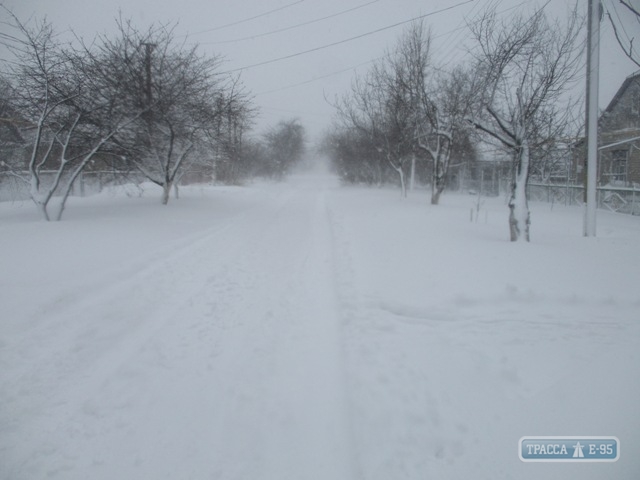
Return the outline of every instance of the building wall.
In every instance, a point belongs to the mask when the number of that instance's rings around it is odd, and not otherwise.
[[[600,127],[602,132],[606,132],[630,129],[640,129],[640,76],[636,76],[629,80],[628,84],[610,111],[606,111],[602,116],[600,120]]]
[[[640,137],[640,74],[626,80],[622,86],[619,94],[599,120],[599,142],[600,147],[606,146]],[[599,150],[598,175],[598,185],[630,186],[634,184],[640,184],[640,140],[630,141]],[[586,170],[586,147],[584,141],[575,148],[574,165],[576,169],[578,182],[583,183]],[[626,160],[624,170],[621,166],[622,157]]]
[[[640,136],[640,128],[634,128],[608,132],[603,131],[600,136],[600,146],[615,145],[610,148],[606,148],[600,151],[599,160],[599,176],[601,184],[619,184],[620,179],[616,179],[615,173],[621,171],[618,164],[623,157],[625,161],[624,184],[629,185],[636,183],[640,184],[640,140],[614,145],[617,143]]]

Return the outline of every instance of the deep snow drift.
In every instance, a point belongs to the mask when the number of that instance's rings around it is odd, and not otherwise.
[[[538,204],[532,206],[532,244],[509,244],[505,200],[485,198],[476,221],[469,221],[475,197],[448,193],[437,208],[428,205],[427,192],[417,192],[404,201],[395,190],[339,187],[328,175],[299,175],[283,185],[258,184],[245,187],[183,187],[181,199],[163,207],[151,186],[140,197],[135,189],[72,201],[61,223],[40,223],[31,204],[0,203],[0,478],[5,479],[331,479],[635,479],[640,477],[640,384],[639,218],[599,212],[597,239],[582,239],[580,209]],[[517,443],[525,435],[615,435],[621,440],[621,457],[617,463],[525,464],[518,459]]]

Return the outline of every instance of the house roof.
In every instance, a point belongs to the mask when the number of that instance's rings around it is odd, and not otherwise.
[[[630,75],[625,79],[612,99],[606,108],[601,114],[598,120],[600,124],[607,115],[609,113],[616,107],[620,99],[624,94],[629,86],[636,80],[640,81],[640,70]],[[580,147],[585,141],[585,136],[575,139],[573,146],[575,147]]]
[[[633,74],[628,76],[624,81],[602,114],[605,115],[614,109],[620,99],[623,95],[630,84],[636,80],[640,80],[640,71],[638,71]]]

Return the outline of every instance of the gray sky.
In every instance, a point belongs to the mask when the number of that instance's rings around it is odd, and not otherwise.
[[[48,18],[59,32],[70,28],[88,40],[97,34],[113,31],[119,11],[143,30],[153,22],[179,22],[176,32],[189,43],[199,43],[204,51],[225,56],[224,70],[243,69],[241,77],[247,89],[255,95],[255,103],[262,111],[255,127],[258,133],[282,119],[298,117],[306,127],[312,140],[316,139],[330,123],[334,109],[325,101],[346,91],[356,72],[365,72],[373,60],[383,55],[394,43],[406,25],[384,28],[422,15],[433,14],[424,18],[434,35],[433,52],[434,61],[444,68],[463,61],[469,40],[464,18],[471,20],[490,3],[508,15],[519,9],[532,9],[538,2],[514,0],[219,0],[0,0],[23,20],[32,16]],[[606,106],[626,76],[637,70],[636,66],[621,53],[606,17],[602,24],[600,105]],[[640,37],[640,25],[614,0],[604,0],[605,5],[613,14],[618,13],[628,35]],[[562,17],[573,2],[566,0],[552,0],[545,6],[551,17]],[[255,65],[339,42],[339,44],[259,66]],[[349,41],[344,41],[379,29],[384,30]],[[586,9],[587,0],[580,0],[580,8]],[[640,4],[640,0],[631,0],[634,5]]]

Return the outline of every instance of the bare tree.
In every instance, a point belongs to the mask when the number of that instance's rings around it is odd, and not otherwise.
[[[0,75],[0,148],[2,153],[0,159],[0,172],[10,175],[17,175],[17,172],[25,166],[21,164],[22,156],[18,152],[28,143],[25,139],[21,128],[27,125],[24,119],[18,112],[15,103],[15,95],[12,84]]]
[[[386,163],[374,149],[368,137],[356,128],[341,128],[335,125],[332,130],[326,133],[320,146],[320,153],[327,156],[332,162],[333,169],[345,183],[361,183],[380,186],[385,181]]]
[[[141,110],[124,111],[117,106],[122,104],[116,97],[105,94],[104,85],[87,76],[84,67],[89,63],[82,53],[59,43],[51,25],[46,22],[36,22],[33,27],[23,23],[8,11],[11,18],[10,26],[15,33],[6,45],[14,57],[7,65],[7,78],[12,82],[14,106],[20,113],[30,150],[25,173],[14,168],[14,174],[29,185],[31,197],[45,220],[50,220],[49,204],[55,193],[60,195],[60,205],[53,219],[60,220],[69,195],[75,181],[86,166],[108,143],[118,132],[132,123],[142,114]],[[99,117],[109,119],[97,128],[95,120]]]
[[[567,104],[563,99],[579,72],[582,43],[579,34],[582,22],[574,9],[567,23],[563,26],[559,22],[549,23],[542,8],[529,17],[521,13],[500,22],[494,9],[487,11],[481,19],[470,27],[479,47],[478,62],[478,71],[484,78],[483,89],[478,91],[481,108],[475,115],[469,117],[469,121],[477,128],[497,140],[511,152],[513,159],[513,175],[509,207],[510,239],[514,241],[530,239],[530,217],[526,189],[529,176],[533,148],[558,137],[558,132],[566,123]]]
[[[250,173],[250,168],[243,156],[243,150],[245,135],[250,128],[257,111],[251,102],[249,97],[244,90],[239,78],[232,78],[221,92],[216,102],[219,115],[215,118],[215,128],[206,130],[208,142],[207,147],[213,153],[210,166],[212,176],[218,181],[234,184],[240,182],[242,178]]]
[[[630,1],[620,0],[618,1],[625,8],[624,12],[631,12],[621,16],[617,11],[615,4],[611,6],[617,21],[614,19],[609,8],[606,9],[606,14],[613,29],[614,35],[620,47],[624,53],[636,66],[640,67],[640,56],[637,52],[637,47],[634,51],[634,44],[635,37],[629,37],[622,19],[630,19],[626,26],[630,26],[640,22],[640,9],[633,6]],[[602,3],[600,14],[602,17]]]
[[[390,55],[375,64],[365,77],[355,79],[349,94],[344,96],[336,105],[339,117],[346,129],[354,128],[367,138],[374,149],[398,175],[402,197],[407,195],[406,172],[408,162],[413,152],[414,133],[412,127],[411,102],[402,86],[402,78],[396,74]]]
[[[121,19],[118,23],[120,35],[114,41],[104,37],[95,56],[101,59],[99,76],[112,75],[115,89],[128,99],[132,109],[145,109],[145,113],[129,128],[114,136],[115,150],[151,181],[163,188],[162,203],[167,205],[172,187],[192,158],[197,146],[210,140],[217,121],[224,113],[224,102],[219,101],[224,95],[224,80],[218,73],[220,58],[199,55],[197,46],[186,47],[176,41],[172,28],[165,25],[153,26],[142,33],[129,22]]]
[[[377,152],[398,175],[403,195],[406,195],[406,169],[411,160],[411,185],[414,177],[416,158],[420,157],[428,159],[432,187],[431,204],[437,204],[445,187],[452,152],[459,140],[467,140],[467,124],[464,119],[469,107],[471,95],[470,78],[460,67],[449,74],[432,66],[430,56],[430,35],[421,22],[416,22],[399,39],[396,47],[374,65],[367,75],[354,80],[350,94],[337,103],[338,113],[346,130],[354,128],[366,136]]]
[[[395,74],[405,95],[408,99],[413,126],[416,148],[424,153],[431,162],[431,182],[432,188],[431,203],[437,205],[445,187],[452,151],[456,143],[463,135],[466,127],[464,119],[469,110],[471,94],[471,81],[469,76],[460,66],[449,73],[437,68],[430,63],[430,34],[425,28],[422,22],[413,23],[400,39],[392,58]]]
[[[293,166],[301,161],[305,151],[305,130],[302,124],[296,119],[282,121],[267,131],[264,136],[264,140],[267,152],[268,171],[270,176],[281,179],[289,172]]]

